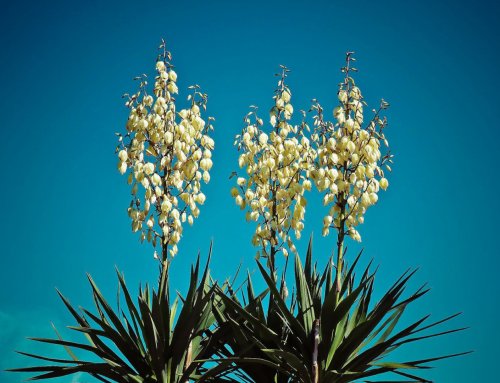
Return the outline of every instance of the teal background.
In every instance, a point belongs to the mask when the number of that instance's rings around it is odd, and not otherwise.
[[[242,119],[250,104],[260,105],[263,117],[270,107],[279,64],[286,64],[292,71],[289,78],[295,110],[309,108],[311,98],[317,98],[331,115],[345,51],[355,50],[360,72],[356,78],[368,103],[374,107],[381,96],[390,102],[388,136],[396,162],[388,190],[368,213],[361,231],[366,261],[372,258],[381,266],[376,287],[379,292],[409,267],[419,267],[414,286],[427,281],[432,290],[407,316],[406,323],[428,312],[436,319],[463,310],[455,325],[472,327],[466,332],[411,346],[400,354],[404,360],[475,349],[472,355],[440,362],[424,376],[439,382],[492,382],[496,379],[499,301],[498,202],[499,100],[499,9],[495,2],[468,1],[244,2],[216,1],[78,2],[29,2],[4,4],[0,12],[1,134],[1,178],[0,357],[0,369],[29,365],[30,361],[13,353],[13,349],[62,355],[58,350],[24,340],[24,336],[51,336],[51,320],[67,336],[64,326],[73,324],[53,289],[59,288],[75,305],[92,306],[85,271],[90,273],[113,302],[116,288],[115,265],[124,272],[132,291],[140,281],[154,282],[157,270],[149,245],[140,245],[137,236],[131,233],[126,213],[130,190],[116,170],[115,132],[123,132],[127,113],[120,95],[136,90],[132,77],[142,73],[153,74],[156,49],[162,36],[166,39],[179,75],[180,101],[185,99],[188,84],[198,83],[209,95],[208,111],[216,118],[214,165],[211,182],[204,190],[208,199],[192,229],[187,227],[173,269],[172,288],[185,291],[188,268],[199,250],[205,257],[211,240],[214,244],[212,270],[220,282],[232,274],[240,262],[255,271],[250,240],[253,227],[231,200],[229,174],[238,167],[232,138],[243,126]],[[323,207],[311,202],[306,219],[306,230],[297,247],[303,253],[310,233],[315,232],[315,257],[324,265],[336,239],[320,237]],[[0,382],[19,382],[23,376],[0,372]],[[349,243],[351,257],[361,247]],[[69,377],[64,382],[88,381]]]

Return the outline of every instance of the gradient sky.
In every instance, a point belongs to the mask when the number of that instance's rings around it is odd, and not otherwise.
[[[216,120],[214,164],[211,183],[204,189],[208,199],[194,227],[186,229],[174,266],[173,289],[185,290],[187,271],[199,250],[206,256],[210,241],[214,240],[213,273],[219,281],[231,275],[240,262],[255,271],[250,237],[253,229],[231,199],[229,173],[238,167],[231,138],[243,127],[242,119],[251,103],[260,106],[263,116],[270,107],[279,64],[286,64],[292,71],[289,78],[295,110],[309,108],[311,98],[317,98],[331,115],[345,51],[355,50],[360,72],[356,78],[368,103],[374,106],[382,96],[390,102],[388,137],[396,160],[388,191],[382,194],[377,206],[369,210],[361,230],[367,260],[373,257],[380,268],[376,289],[384,289],[408,267],[419,267],[414,286],[427,281],[433,290],[414,307],[405,322],[430,312],[436,319],[463,310],[455,325],[472,327],[467,332],[408,348],[404,357],[427,357],[442,353],[475,350],[472,355],[437,363],[425,376],[441,383],[496,381],[500,288],[498,282],[499,252],[496,244],[499,182],[496,166],[500,133],[496,120],[499,102],[499,7],[493,2],[439,1],[273,2],[197,1],[181,2],[28,1],[4,3],[0,15],[2,98],[0,105],[2,143],[0,161],[3,165],[0,199],[3,203],[0,231],[3,245],[0,272],[0,369],[26,365],[31,361],[14,355],[13,349],[50,353],[46,347],[25,341],[24,336],[49,336],[51,320],[66,334],[64,325],[74,325],[53,290],[58,286],[75,305],[91,306],[85,271],[90,273],[112,301],[116,289],[115,264],[123,271],[132,290],[141,282],[154,281],[157,270],[148,244],[142,246],[131,232],[126,211],[129,200],[129,187],[116,170],[115,132],[123,132],[127,113],[120,95],[135,90],[134,75],[153,72],[157,45],[165,37],[179,76],[180,100],[185,98],[187,85],[198,83],[209,95],[208,111]],[[297,247],[303,252],[311,232],[315,232],[315,257],[324,265],[336,240],[320,237],[322,206],[313,203],[308,211],[306,229]],[[19,383],[21,376],[0,372],[0,382]]]

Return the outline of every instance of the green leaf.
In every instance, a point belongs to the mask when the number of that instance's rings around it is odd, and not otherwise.
[[[295,277],[297,289],[297,296],[299,312],[299,317],[301,317],[304,328],[307,334],[311,334],[312,329],[315,318],[313,303],[306,278],[298,255],[296,255],[295,260]]]
[[[294,316],[290,311],[281,297],[275,285],[273,280],[267,273],[259,262],[257,262],[258,267],[266,282],[272,294],[272,298],[279,308],[280,311],[283,315],[287,322],[290,327],[295,334],[294,335],[304,347],[304,339],[307,339],[309,334],[307,334],[304,328],[298,320]]]

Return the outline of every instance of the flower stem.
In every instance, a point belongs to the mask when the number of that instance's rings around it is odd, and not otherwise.
[[[275,280],[277,279],[276,272],[275,260],[277,251],[276,247],[278,243],[278,240],[276,230],[271,225],[271,231],[270,254],[270,267],[271,275]],[[273,181],[272,190],[272,199],[273,203],[272,210],[272,220],[278,221],[277,217],[276,206],[276,188],[275,181]]]
[[[343,253],[344,249],[345,229],[345,216],[344,218],[345,213],[346,203],[342,197],[340,204],[341,204],[340,219],[338,230],[337,245],[337,253],[336,284],[336,292],[337,302],[340,300],[342,272],[343,266]]]

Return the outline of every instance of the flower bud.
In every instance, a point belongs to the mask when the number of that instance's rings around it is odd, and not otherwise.
[[[338,97],[339,101],[345,104],[348,100],[347,92],[344,90],[340,90],[338,93]]]
[[[344,110],[341,106],[334,108],[333,112],[333,116],[336,118],[339,123],[341,123],[345,122],[345,115]]]
[[[127,170],[127,163],[125,162],[119,162],[118,167],[119,172],[123,175]]]
[[[351,90],[349,96],[350,94],[350,97],[356,100],[359,100],[361,97],[361,93],[358,87],[354,86]]]
[[[268,139],[268,135],[264,133],[261,133],[259,136],[259,141],[261,145],[265,145],[267,143]]]
[[[161,179],[160,174],[159,176],[156,172],[152,177],[152,181],[153,185],[160,185],[161,183]]]
[[[151,107],[153,103],[153,97],[150,95],[144,97],[144,104],[148,106],[149,107]]]
[[[305,190],[310,191],[311,189],[311,181],[306,179],[306,180],[303,181],[303,186]]]
[[[282,92],[281,99],[286,103],[288,103],[290,101],[291,97],[290,93],[286,90]]]
[[[330,226],[333,220],[333,217],[329,215],[324,217],[323,222],[324,227],[326,227]]]
[[[386,190],[389,184],[387,179],[385,178],[381,178],[379,182],[379,186],[384,190]]]
[[[158,61],[156,64],[156,70],[159,72],[161,72],[165,70],[166,68],[164,61]]]
[[[198,193],[196,197],[196,201],[201,205],[203,205],[206,199],[206,196],[202,193]]]
[[[352,141],[348,141],[347,146],[346,144],[346,149],[351,153],[353,153],[354,152],[356,147],[355,148],[355,144]]]
[[[167,90],[171,93],[176,94],[178,93],[178,89],[177,85],[173,82],[169,82],[167,86]]]
[[[170,216],[175,220],[179,220],[180,216],[180,214],[178,210],[177,209],[173,209],[170,213]]]
[[[301,139],[301,145],[307,148],[309,145],[309,139],[308,141],[307,137],[303,136]]]
[[[121,161],[124,162],[128,159],[128,154],[126,150],[124,149],[123,149],[119,151],[118,156]]]
[[[177,75],[175,71],[174,70],[170,70],[169,73],[169,79],[174,82],[177,80]],[[171,93],[175,93],[177,92],[173,92]]]
[[[258,201],[261,208],[264,208],[266,206],[267,202],[266,198],[262,196],[258,199],[260,200]]]
[[[155,165],[153,163],[149,162],[144,165],[144,171],[147,175],[151,175],[154,171],[155,169]]]
[[[347,130],[351,133],[352,133],[354,126],[354,121],[353,119],[349,117],[345,122],[345,126]]]
[[[205,183],[209,183],[210,179],[210,175],[208,171],[204,171],[203,174],[203,179]]]
[[[356,200],[354,196],[352,195],[350,196],[349,196],[347,200],[347,204],[351,207],[352,207],[356,204]]]
[[[277,115],[271,114],[270,119],[270,124],[274,127],[275,127],[277,119],[276,116]]]
[[[151,229],[153,228],[154,224],[154,217],[152,216],[151,215],[147,221],[147,226]]]
[[[253,191],[249,189],[247,189],[245,193],[245,198],[248,200],[252,200],[254,197],[255,196]]]
[[[177,244],[180,240],[180,233],[177,231],[176,231],[172,234],[171,241],[172,243]]]

